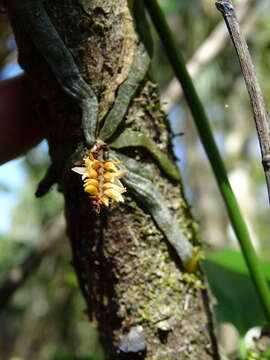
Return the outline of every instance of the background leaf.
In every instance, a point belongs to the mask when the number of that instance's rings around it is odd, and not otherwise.
[[[259,304],[257,295],[248,275],[248,270],[246,266],[242,255],[239,251],[229,250],[225,250],[209,254],[203,264],[205,270],[210,283],[211,288],[218,302],[217,311],[217,319],[221,322],[230,322],[236,327],[242,336],[250,328],[264,322],[264,317]],[[270,283],[270,267],[267,263],[260,261],[260,265],[266,278]]]

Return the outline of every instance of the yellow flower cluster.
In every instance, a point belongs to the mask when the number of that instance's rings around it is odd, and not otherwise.
[[[110,200],[114,200],[118,202],[123,202],[124,200],[122,195],[126,190],[121,183],[119,179],[125,175],[125,171],[118,170],[116,166],[122,163],[121,162],[115,161],[100,161],[94,158],[93,154],[90,152],[88,156],[84,160],[84,167],[75,167],[71,169],[81,175],[84,182],[84,191],[89,194],[92,202],[97,206],[104,205],[108,207],[110,203]]]

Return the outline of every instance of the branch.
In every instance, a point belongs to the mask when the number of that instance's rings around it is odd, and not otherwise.
[[[224,48],[229,38],[228,33],[224,24],[222,20],[207,38],[196,51],[192,57],[187,64],[187,68],[190,75],[193,78],[198,75],[201,71],[203,67],[213,60]],[[177,79],[173,78],[161,96],[161,100],[163,104],[163,107],[166,112],[169,112],[170,110],[179,100],[182,97],[183,93],[182,89]],[[244,33],[247,33],[252,27],[251,25],[253,24],[256,17],[253,11],[250,16],[245,21],[243,25]],[[245,4],[240,6],[238,10],[239,16],[239,20],[242,21],[250,10],[250,8]]]
[[[10,299],[13,294],[23,285],[26,280],[35,270],[39,265],[44,257],[51,253],[53,249],[55,249],[56,244],[64,237],[65,233],[65,221],[62,214],[57,217],[57,218],[45,234],[42,242],[35,246],[33,248],[22,264],[12,269],[5,280],[0,286],[0,311],[3,309]]]
[[[237,54],[248,91],[251,105],[253,110],[253,114],[256,126],[261,150],[262,160],[267,186],[269,203],[270,201],[270,125],[265,104],[260,86],[257,79],[251,57],[245,40],[241,33],[239,23],[237,19],[233,5],[231,0],[216,0],[216,8],[222,13]]]

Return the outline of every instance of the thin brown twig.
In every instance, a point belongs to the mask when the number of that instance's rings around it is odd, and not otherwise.
[[[223,21],[221,21],[199,47],[188,62],[187,65],[188,71],[192,78],[194,78],[202,71],[204,67],[212,61],[224,48],[229,38],[228,33],[225,26]],[[181,99],[183,92],[178,80],[175,78],[173,78],[167,87],[163,92],[161,96],[161,102],[163,103],[163,107],[166,112],[169,112],[174,105]],[[256,19],[256,14],[251,9],[253,6],[254,1],[252,0],[250,5],[244,4],[238,7],[237,11],[240,23],[243,19],[243,32],[248,33],[254,23]],[[248,13],[249,13],[248,18],[245,18]]]
[[[33,272],[38,266],[41,262],[43,258],[51,252],[55,247],[58,242],[64,237],[65,233],[65,221],[63,215],[59,215],[50,227],[46,232],[44,236],[44,240],[34,247],[23,262],[18,266],[12,269],[2,284],[0,284],[0,311],[3,309],[10,299],[13,294],[23,285],[26,280]]]
[[[245,40],[241,33],[239,23],[231,0],[216,0],[216,7],[222,14],[228,29],[231,38],[237,53],[238,57],[249,95],[250,101],[252,108],[261,150],[262,162],[265,174],[268,193],[268,198],[270,203],[270,125],[264,100],[262,94],[255,72],[251,57]]]

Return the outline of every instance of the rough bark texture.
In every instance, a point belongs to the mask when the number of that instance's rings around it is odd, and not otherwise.
[[[204,278],[199,274],[187,274],[182,268],[173,250],[168,244],[149,214],[134,199],[131,193],[127,193],[125,203],[97,214],[90,211],[89,201],[82,188],[81,178],[70,171],[71,166],[70,157],[76,150],[84,148],[80,121],[81,117],[80,109],[61,89],[44,60],[36,50],[25,32],[14,18],[13,24],[18,44],[21,63],[28,73],[33,95],[49,144],[52,161],[55,166],[58,183],[65,196],[68,230],[73,252],[73,262],[86,303],[89,319],[96,323],[108,359],[124,358],[131,359],[218,359],[217,349],[209,303]],[[46,8],[61,36],[72,53],[81,72],[98,97],[100,106],[100,122],[113,104],[119,85],[125,80],[130,69],[138,38],[126,0],[46,0]],[[125,126],[144,133],[166,152],[170,151],[168,132],[164,114],[161,110],[155,85],[146,78],[130,105]],[[142,171],[149,170],[154,178],[155,190],[164,196],[185,234],[192,242],[196,243],[196,225],[193,220],[181,186],[168,180],[147,152],[140,149],[129,149],[124,153],[140,162]],[[130,345],[135,354],[127,354],[127,341],[131,341]],[[134,351],[143,349],[146,341],[147,351]],[[139,332],[139,325],[143,328],[143,332]]]

